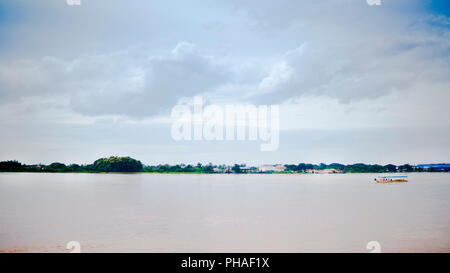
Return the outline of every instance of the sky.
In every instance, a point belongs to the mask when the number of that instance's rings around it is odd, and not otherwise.
[[[409,164],[450,162],[450,9],[448,1],[400,0],[382,0],[380,5],[369,5],[366,0],[280,1],[258,0],[149,1],[81,0],[81,5],[68,5],[66,0],[0,0],[0,160],[17,160],[24,163],[90,163],[99,158],[115,155],[135,157],[145,164],[212,163],[219,164],[246,163],[251,165],[285,163],[349,163]],[[206,105],[280,105],[279,148],[274,151],[260,151],[260,141],[175,141],[171,135],[171,110],[175,105],[192,100],[196,96],[203,97]]]

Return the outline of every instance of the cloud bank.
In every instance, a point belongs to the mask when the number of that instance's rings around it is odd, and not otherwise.
[[[147,126],[158,123],[157,118],[165,118],[179,101],[201,95],[214,103],[281,104],[281,128],[285,130],[300,130],[307,129],[335,131],[375,128],[415,128],[417,132],[431,126],[440,135],[450,134],[449,111],[446,101],[450,100],[450,26],[448,16],[429,11],[422,1],[383,1],[382,6],[368,6],[365,0],[317,1],[218,1],[214,5],[207,1],[188,3],[173,1],[84,1],[80,7],[67,6],[64,1],[17,1],[1,5],[11,16],[0,15],[0,33],[4,38],[0,43],[0,105],[1,123],[13,135],[23,135],[32,124],[39,124],[44,128],[63,126],[68,140],[79,136],[66,125],[75,124],[86,126],[109,120],[117,125]],[[44,136],[49,132],[36,128],[32,133]],[[441,148],[450,151],[448,145]]]

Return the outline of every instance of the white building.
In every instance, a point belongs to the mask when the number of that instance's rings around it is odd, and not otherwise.
[[[280,172],[285,171],[286,167],[282,165],[270,165],[267,164],[259,166],[258,171],[261,172]]]

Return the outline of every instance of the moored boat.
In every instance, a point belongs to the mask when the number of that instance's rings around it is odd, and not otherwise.
[[[407,177],[408,176],[383,176],[381,177],[375,178],[375,181],[378,183],[387,183],[404,182],[408,182]]]

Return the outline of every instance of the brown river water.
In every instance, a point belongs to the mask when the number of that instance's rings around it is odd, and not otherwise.
[[[0,252],[68,252],[65,245],[70,241],[80,242],[82,252],[370,252],[366,248],[368,241],[378,241],[382,252],[450,252],[450,173],[411,173],[407,183],[378,184],[373,181],[379,174],[282,174],[278,175],[260,174],[237,175],[217,174],[118,174],[0,173]]]

